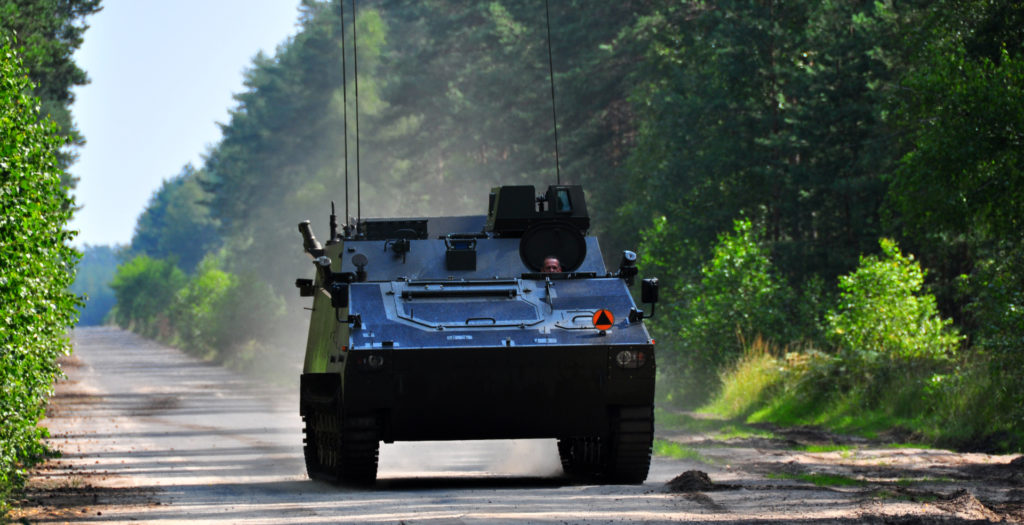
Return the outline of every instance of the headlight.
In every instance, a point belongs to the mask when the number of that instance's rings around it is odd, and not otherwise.
[[[379,354],[370,354],[357,358],[356,362],[360,369],[373,371],[380,370],[384,365],[384,357]]]
[[[647,357],[645,352],[637,350],[620,350],[615,356],[615,362],[620,368],[633,369],[642,367],[646,362]]]
[[[374,369],[378,369],[382,367],[384,363],[384,359],[382,355],[372,354],[366,358],[366,363],[369,368]]]

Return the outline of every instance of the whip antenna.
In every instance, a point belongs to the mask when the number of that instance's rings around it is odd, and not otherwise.
[[[358,57],[357,50],[356,19],[356,0],[352,0],[353,38],[354,76],[355,92],[355,124],[356,146],[356,165],[357,187],[357,225],[361,217],[361,203],[360,192],[361,188],[360,171],[360,155],[359,132],[359,106],[358,99],[359,95],[358,82]]]
[[[551,92],[552,109],[554,129],[555,156],[556,164],[556,180],[558,185],[560,185],[560,174],[559,157],[558,136],[557,115],[555,99],[555,89],[551,42],[550,17],[548,0],[545,0],[545,8],[547,28],[547,46],[549,61],[549,72]],[[358,134],[357,136],[357,145],[358,143]]]
[[[340,3],[341,35],[342,69],[343,111],[344,162],[345,198],[345,214],[346,236],[351,225],[348,224],[351,218],[349,210],[349,174],[347,122],[347,66],[345,42],[345,32],[344,3]]]

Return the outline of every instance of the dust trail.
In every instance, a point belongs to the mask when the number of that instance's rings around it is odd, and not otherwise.
[[[443,441],[427,442],[404,442],[382,445],[380,454],[379,477],[491,475],[555,477],[562,473],[554,439],[536,439],[532,440]]]

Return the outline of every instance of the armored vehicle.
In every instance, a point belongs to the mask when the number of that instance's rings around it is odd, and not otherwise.
[[[608,272],[596,238],[586,235],[590,222],[581,186],[553,185],[539,197],[533,186],[502,186],[491,191],[487,215],[419,219],[363,219],[339,230],[333,212],[331,217],[331,236],[322,245],[314,236],[308,220],[299,224],[305,250],[314,259],[314,279],[297,279],[300,295],[314,297],[301,379],[300,413],[305,423],[304,457],[310,478],[370,484],[376,479],[379,442],[476,439],[555,438],[564,470],[568,475],[599,483],[641,483],[648,474],[653,434],[654,344],[642,320],[652,314],[657,299],[657,279],[643,279],[641,303],[651,303],[651,314],[637,308],[629,290],[637,275],[636,254],[625,251],[615,272]],[[556,257],[562,272],[542,273],[545,259]]]

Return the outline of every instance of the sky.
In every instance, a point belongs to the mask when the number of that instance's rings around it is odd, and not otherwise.
[[[70,172],[80,180],[74,193],[79,209],[70,226],[79,232],[74,245],[129,244],[137,219],[162,182],[180,173],[186,164],[201,167],[204,154],[222,138],[218,123],[228,123],[229,111],[237,105],[232,96],[243,91],[244,74],[260,49],[269,56],[297,30],[299,0],[102,0],[103,10],[88,18],[84,42],[75,55],[75,62],[88,73],[92,83],[76,89],[72,114],[86,142]]]

